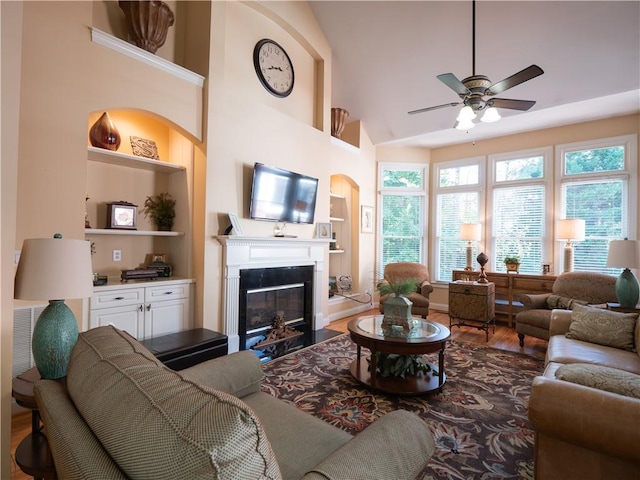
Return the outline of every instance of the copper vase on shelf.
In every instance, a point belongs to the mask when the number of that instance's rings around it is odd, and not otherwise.
[[[114,151],[118,150],[121,142],[120,134],[106,111],[104,112],[100,118],[96,121],[90,129],[89,134],[90,142],[92,146],[106,149]]]
[[[340,139],[346,123],[349,113],[347,110],[340,108],[331,108],[331,135],[335,137]]]
[[[151,53],[155,54],[158,48],[165,43],[169,27],[174,24],[174,14],[167,4],[159,0],[143,1],[128,1],[120,0],[119,5],[125,15],[128,33],[130,42],[143,49]]]

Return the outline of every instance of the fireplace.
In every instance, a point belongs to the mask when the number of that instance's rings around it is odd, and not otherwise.
[[[326,326],[327,321],[322,312],[323,301],[326,297],[326,287],[323,278],[323,269],[325,256],[328,250],[328,241],[322,239],[227,236],[219,236],[215,238],[223,245],[224,276],[223,281],[222,330],[229,338],[229,353],[248,348],[246,344],[249,331],[261,328],[250,322],[240,341],[241,331],[240,321],[241,315],[246,316],[246,312],[241,313],[241,309],[246,309],[246,300],[241,301],[241,276],[260,276],[259,271],[285,270],[290,267],[304,268],[305,279],[279,281],[281,286],[304,284],[304,332],[302,341],[308,342],[314,331]],[[280,296],[279,289],[272,284],[250,288],[256,296]],[[285,322],[293,322],[287,325],[297,329],[301,323],[297,319],[299,315],[290,312],[283,307],[283,300],[276,300],[282,307],[275,307],[283,311]],[[258,316],[262,311],[249,312],[252,317]],[[303,300],[290,300],[286,302],[299,302]],[[311,280],[307,278],[311,271]]]
[[[265,361],[311,344],[313,312],[313,288],[314,266],[290,266],[283,267],[252,269],[244,269],[240,271],[239,312],[239,325],[238,329],[240,349],[251,349]]]

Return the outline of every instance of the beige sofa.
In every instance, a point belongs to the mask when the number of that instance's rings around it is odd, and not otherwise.
[[[640,345],[640,321],[625,316],[626,335],[630,335],[635,351],[568,337],[577,331],[571,326],[584,310],[590,315],[589,308],[578,307],[581,311],[552,310],[550,326],[550,335],[544,375],[534,378],[529,406],[529,417],[535,432],[535,478],[572,480],[607,479],[615,480],[640,478],[640,356],[637,350]],[[615,333],[620,333],[622,322],[616,317],[611,320]],[[599,342],[613,344],[606,339],[596,338]]]
[[[355,437],[261,391],[262,370],[256,355],[246,351],[207,361],[178,372],[168,369],[137,341],[124,332],[108,326],[81,333],[72,355],[65,384],[43,379],[36,384],[35,393],[55,462],[58,479],[196,479],[200,478],[241,479],[412,479],[424,468],[434,451],[433,439],[425,422],[408,411],[395,411],[379,419]]]
[[[520,346],[524,347],[524,340],[527,335],[545,340],[549,340],[549,323],[553,309],[571,309],[574,303],[596,305],[617,302],[615,291],[615,285],[616,277],[594,272],[567,272],[559,275],[553,284],[552,292],[540,294],[520,294],[517,299],[523,304],[523,310],[516,315],[515,320]]]

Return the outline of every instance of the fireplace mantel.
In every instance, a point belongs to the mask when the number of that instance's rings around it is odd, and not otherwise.
[[[322,313],[323,277],[325,254],[329,241],[325,239],[317,239],[265,237],[225,236],[216,236],[215,238],[223,247],[223,264],[225,268],[223,286],[223,302],[224,332],[229,338],[229,353],[239,350],[238,322],[239,316],[239,297],[240,271],[244,269],[269,268],[310,265],[314,266],[313,330],[321,329],[327,324]]]

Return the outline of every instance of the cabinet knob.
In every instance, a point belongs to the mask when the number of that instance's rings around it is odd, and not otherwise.
[[[166,293],[165,291],[165,295],[170,295],[174,293],[171,291],[167,291]]]
[[[139,308],[139,309],[142,313],[143,309],[143,305],[140,305]]]
[[[114,300],[124,300],[124,297],[120,296],[116,297],[115,296]]]
[[[149,311],[150,311],[151,307],[151,304],[149,304],[146,306],[146,310]]]
[[[465,288],[464,293],[464,294],[469,295],[471,293],[469,288]]]

